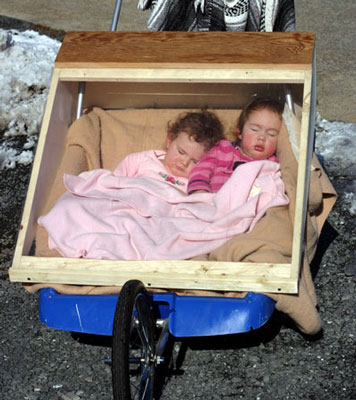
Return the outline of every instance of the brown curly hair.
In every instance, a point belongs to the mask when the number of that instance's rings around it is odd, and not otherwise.
[[[184,132],[194,139],[196,142],[204,144],[206,151],[210,150],[218,141],[225,139],[223,126],[216,114],[207,110],[203,110],[199,112],[188,112],[180,114],[174,122],[169,122],[167,130],[169,137],[174,140],[178,137],[179,133]]]

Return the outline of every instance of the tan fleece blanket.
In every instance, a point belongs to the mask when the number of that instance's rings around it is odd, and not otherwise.
[[[101,168],[113,170],[124,156],[132,152],[163,147],[165,141],[168,121],[173,121],[182,110],[119,110],[105,111],[96,107],[72,124],[68,131],[66,149],[43,214],[49,211],[64,192],[63,173],[76,175],[86,170]],[[294,213],[297,172],[296,150],[292,147],[285,125],[280,132],[277,149],[277,154],[281,164],[282,176],[290,202],[289,206],[273,208],[257,223],[252,232],[238,235],[213,252],[199,257],[212,260],[276,263],[290,262],[292,250],[293,217]],[[321,329],[321,320],[316,308],[317,302],[314,285],[312,281],[309,266],[315,252],[320,231],[336,199],[335,191],[315,156],[314,155],[310,184],[307,224],[306,229],[305,251],[299,285],[299,293],[295,295],[267,293],[276,301],[276,308],[290,316],[301,330],[308,334],[315,334]],[[61,293],[100,294],[119,292],[119,287],[99,287],[55,284],[33,284],[25,286],[27,290],[33,293],[44,287],[52,287]],[[215,110],[225,126],[227,138],[235,139],[234,132],[239,111],[231,110]],[[38,227],[36,238],[36,256],[51,257],[60,255],[48,249],[48,238],[44,228]],[[244,293],[228,292],[183,291],[179,289],[178,294],[241,297]],[[298,121],[292,117],[292,124],[298,125]]]

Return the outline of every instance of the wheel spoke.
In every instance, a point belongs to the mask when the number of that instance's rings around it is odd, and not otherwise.
[[[137,300],[136,309],[138,316],[138,321],[139,323],[137,327],[137,330],[142,342],[143,346],[147,345],[150,354],[152,351],[151,344],[149,339],[149,335],[147,331],[147,316],[142,308],[142,298],[138,298]]]
[[[113,339],[113,386],[114,400],[125,399],[129,398],[132,400],[152,400],[155,375],[156,361],[154,337],[155,324],[152,317],[150,306],[150,299],[142,283],[138,281],[129,281],[124,286],[120,294],[117,305],[114,320]]]
[[[140,388],[139,384],[135,384],[131,382],[131,394],[132,400],[140,399]],[[132,390],[133,389],[135,390]]]
[[[148,367],[149,366],[145,366],[144,369],[141,379],[141,389],[140,398],[144,400],[148,394],[150,397],[150,395],[152,388],[152,366]]]
[[[142,354],[143,350],[144,344],[139,333],[136,325],[132,327],[130,335],[130,349],[133,352]]]
[[[152,366],[143,366],[141,372],[141,378],[135,377],[130,378],[131,392],[132,399],[146,400],[151,398],[152,386]]]

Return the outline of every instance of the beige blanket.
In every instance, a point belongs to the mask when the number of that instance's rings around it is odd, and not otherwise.
[[[52,188],[44,213],[51,209],[56,201],[64,191],[63,173],[77,174],[89,169],[103,168],[113,170],[124,156],[132,152],[155,148],[162,148],[165,142],[167,122],[173,120],[183,110],[124,110],[106,111],[96,108],[73,123],[68,132],[66,151]],[[212,260],[276,263],[290,262],[291,254],[297,171],[297,163],[289,139],[287,129],[283,127],[279,136],[277,152],[281,165],[282,176],[290,202],[289,206],[270,209],[263,219],[259,221],[251,233],[239,235],[208,255],[199,257]],[[280,294],[266,294],[276,301],[276,308],[290,316],[303,333],[316,334],[321,329],[321,320],[316,308],[317,302],[314,285],[312,281],[309,266],[315,252],[320,231],[336,199],[335,191],[315,156],[314,155],[310,185],[304,259],[299,284],[299,291],[298,295]],[[119,287],[100,287],[50,284],[24,285],[28,291],[35,292],[41,288],[50,286],[62,293],[101,294],[119,292]],[[239,111],[231,110],[215,110],[225,126],[227,137],[234,138],[234,132]],[[47,246],[48,238],[43,228],[39,227],[36,236],[36,256],[59,256],[57,252],[50,251]],[[245,293],[233,292],[220,292],[184,291],[178,290],[178,294],[242,297]]]

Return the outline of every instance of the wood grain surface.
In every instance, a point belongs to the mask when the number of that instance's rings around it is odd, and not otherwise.
[[[56,68],[205,68],[223,68],[235,66],[239,68],[274,69],[311,69],[314,43],[314,33],[270,33],[248,32],[68,32],[65,37],[55,63]]]

